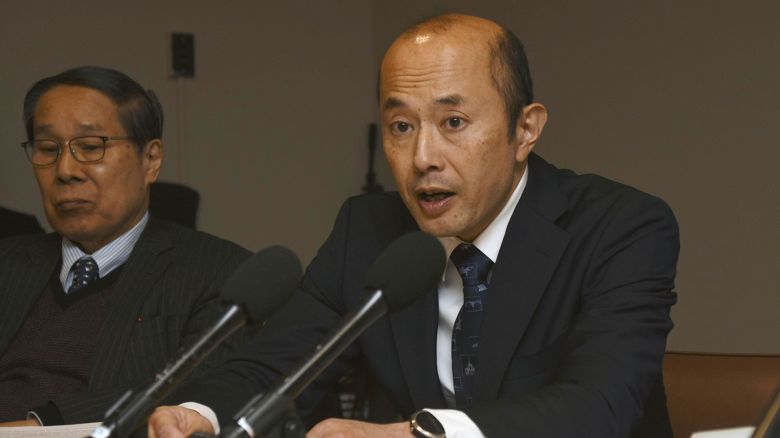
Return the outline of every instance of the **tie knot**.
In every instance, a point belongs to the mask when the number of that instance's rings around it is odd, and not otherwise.
[[[70,287],[67,292],[70,293],[74,292],[85,287],[98,278],[99,274],[98,266],[94,259],[88,256],[80,259],[75,262],[72,267],[73,275],[73,279]]]
[[[488,275],[493,264],[491,260],[475,246],[471,244],[463,243],[455,248],[450,256],[450,258],[456,266],[465,286],[472,286],[481,283],[486,284]]]
[[[89,271],[97,266],[95,261],[93,258],[86,256],[76,261],[73,266],[73,269],[77,271],[82,269],[88,271]]]

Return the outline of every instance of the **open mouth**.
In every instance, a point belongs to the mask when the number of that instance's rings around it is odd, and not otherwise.
[[[417,194],[419,199],[425,202],[439,202],[444,200],[454,195],[454,192],[436,191],[424,191]]]
[[[454,198],[455,192],[446,191],[444,190],[433,189],[431,190],[423,190],[417,193],[418,204],[421,209],[427,216],[436,217],[446,212],[451,207],[452,201]]]

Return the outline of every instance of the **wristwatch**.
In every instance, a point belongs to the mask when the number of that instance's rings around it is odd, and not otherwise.
[[[426,438],[446,438],[445,430],[441,424],[434,415],[427,411],[423,410],[419,410],[413,414],[410,419],[410,431],[415,437]]]

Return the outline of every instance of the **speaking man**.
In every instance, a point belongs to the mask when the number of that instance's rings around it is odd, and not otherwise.
[[[426,20],[401,34],[385,55],[380,74],[380,104],[384,149],[400,193],[373,194],[349,199],[341,209],[332,232],[307,271],[299,294],[269,322],[261,336],[210,378],[184,390],[180,400],[198,402],[214,411],[219,422],[227,423],[247,399],[279,381],[316,341],[364,296],[363,277],[377,254],[396,237],[418,228],[440,238],[451,257],[440,285],[418,302],[375,323],[298,401],[302,409],[358,358],[365,359],[374,377],[384,388],[400,414],[415,421],[381,425],[338,419],[325,420],[309,430],[309,437],[346,436],[386,437],[435,436],[590,437],[671,436],[662,385],[661,368],[667,334],[672,327],[668,311],[677,298],[672,291],[679,244],[677,225],[670,209],[660,200],[604,178],[557,169],[532,152],[545,126],[547,111],[534,97],[523,47],[512,33],[485,19],[461,15],[445,15]],[[197,430],[213,430],[209,409],[196,411],[179,407],[159,407],[149,424],[150,435],[170,437]]]
[[[25,96],[24,112],[27,140],[22,144],[39,186],[47,219],[55,233],[0,240],[0,322],[0,421],[20,421],[28,425],[74,423],[101,420],[107,408],[129,388],[149,382],[181,346],[194,340],[219,315],[218,295],[222,283],[249,252],[224,240],[149,217],[149,187],[158,177],[163,160],[162,128],[163,112],[155,96],[123,73],[99,67],[80,67],[38,81]],[[202,368],[214,367],[232,349],[235,339],[220,349]]]

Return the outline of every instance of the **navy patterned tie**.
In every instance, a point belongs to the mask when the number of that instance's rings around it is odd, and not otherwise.
[[[90,257],[83,257],[75,262],[72,267],[73,275],[72,283],[67,291],[69,295],[87,286],[98,278],[98,266],[94,259]]]
[[[455,248],[450,257],[457,268],[463,281],[464,291],[464,303],[455,321],[452,338],[452,361],[454,390],[457,406],[466,406],[472,403],[473,391],[473,384],[476,371],[476,362],[483,311],[488,286],[487,277],[494,263],[474,245],[464,243]]]

